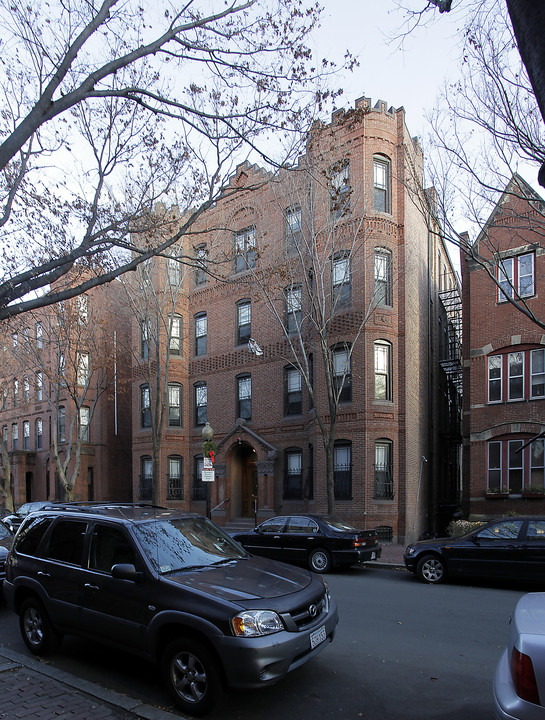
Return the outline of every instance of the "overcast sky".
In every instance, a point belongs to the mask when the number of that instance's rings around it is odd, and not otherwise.
[[[396,108],[403,106],[406,111],[406,122],[412,136],[423,136],[425,128],[425,110],[431,108],[447,76],[453,78],[457,75],[459,35],[455,32],[461,25],[460,17],[454,14],[437,14],[435,22],[428,28],[419,28],[405,39],[403,49],[399,49],[399,41],[388,44],[388,39],[403,27],[404,14],[398,9],[394,0],[321,0],[324,9],[322,28],[314,37],[317,55],[332,58],[340,62],[346,48],[359,58],[360,66],[354,72],[343,76],[344,100],[338,102],[344,107],[351,107],[357,98],[364,95],[371,98],[373,105],[380,98]],[[414,8],[420,4],[416,0],[409,0]],[[426,0],[422,0],[421,7],[426,6]]]

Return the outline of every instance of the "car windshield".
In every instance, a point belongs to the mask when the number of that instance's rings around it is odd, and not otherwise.
[[[163,574],[190,569],[208,567],[217,564],[248,557],[246,551],[209,520],[205,518],[175,518],[168,520],[155,520],[148,523],[138,524],[135,529],[141,546],[145,554],[157,572]]]
[[[357,532],[357,529],[350,525],[339,519],[334,517],[329,516],[322,518],[325,523],[334,530],[341,532]]]

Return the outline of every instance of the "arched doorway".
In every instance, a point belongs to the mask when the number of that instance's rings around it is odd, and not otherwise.
[[[254,513],[257,507],[258,486],[257,461],[257,455],[255,450],[249,443],[239,441],[234,446],[231,453],[230,466],[231,488],[231,517],[254,517]]]

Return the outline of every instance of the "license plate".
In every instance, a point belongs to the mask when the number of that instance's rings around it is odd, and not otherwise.
[[[371,560],[375,560],[376,558],[376,553],[374,552],[372,552],[371,556]]]
[[[315,648],[318,645],[326,640],[326,629],[324,625],[322,627],[315,631],[310,634],[310,643],[311,649]]]

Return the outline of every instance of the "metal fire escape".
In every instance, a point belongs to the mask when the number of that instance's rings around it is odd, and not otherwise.
[[[444,370],[447,376],[452,381],[461,397],[462,387],[462,302],[459,288],[457,287],[439,293],[439,297],[445,310],[448,324],[448,342],[447,357],[440,360],[440,364]]]

